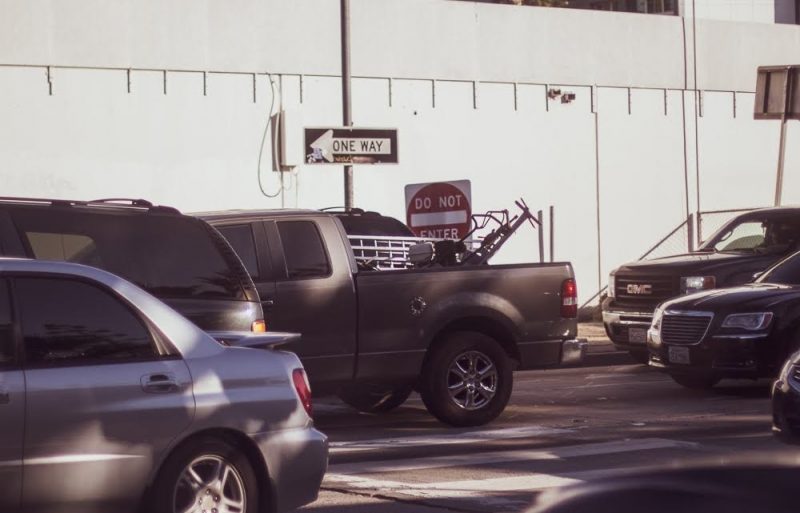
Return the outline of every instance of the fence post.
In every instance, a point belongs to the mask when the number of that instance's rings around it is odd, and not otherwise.
[[[543,211],[539,210],[537,214],[538,225],[539,247],[539,251],[540,263],[544,263],[544,244],[543,221]]]
[[[695,214],[691,213],[687,219],[687,226],[688,248],[688,252],[693,252],[695,247],[695,226],[694,222],[695,218]]]

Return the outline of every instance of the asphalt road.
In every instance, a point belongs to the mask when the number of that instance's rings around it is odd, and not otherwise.
[[[333,400],[317,402],[315,418],[318,428],[329,435],[331,442],[330,466],[318,501],[300,510],[307,513],[506,512],[523,511],[541,490],[616,473],[703,463],[723,465],[746,460],[800,462],[800,450],[774,441],[770,432],[769,382],[725,381],[712,391],[699,392],[682,389],[667,376],[640,365],[624,365],[517,373],[514,393],[507,411],[491,425],[476,429],[449,429],[428,416],[417,395],[393,413],[380,416],[360,414]]]

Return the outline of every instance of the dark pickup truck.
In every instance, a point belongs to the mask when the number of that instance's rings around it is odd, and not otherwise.
[[[767,208],[741,214],[727,223],[707,240],[696,252],[627,264],[619,267],[610,274],[607,300],[602,303],[603,319],[608,336],[618,348],[629,351],[636,360],[644,363],[648,361],[647,334],[656,307],[671,298],[708,289],[733,286],[752,282],[758,275],[783,258],[800,248],[800,208]]]
[[[573,271],[569,263],[443,267],[387,271],[359,269],[340,219],[331,214],[317,211],[289,210],[233,211],[198,214],[221,232],[233,246],[253,278],[261,299],[268,330],[294,330],[303,334],[301,341],[284,346],[301,357],[316,395],[335,394],[361,411],[384,412],[403,404],[413,389],[419,391],[428,410],[443,422],[458,426],[481,425],[494,419],[503,411],[511,395],[514,369],[544,368],[580,362],[586,343],[576,340],[577,297]]]

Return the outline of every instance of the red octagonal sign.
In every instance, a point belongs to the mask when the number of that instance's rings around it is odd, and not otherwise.
[[[418,237],[443,239],[461,239],[468,233],[471,227],[471,189],[469,179],[461,181],[406,185],[407,224]]]

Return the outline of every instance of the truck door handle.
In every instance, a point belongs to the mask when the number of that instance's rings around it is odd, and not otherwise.
[[[155,373],[146,375],[141,378],[141,385],[143,390],[148,393],[169,393],[176,392],[180,390],[178,383],[174,375],[167,373]]]
[[[270,307],[274,306],[275,302],[273,299],[266,299],[262,301],[262,305],[265,306]]]

